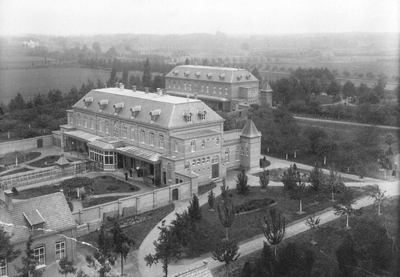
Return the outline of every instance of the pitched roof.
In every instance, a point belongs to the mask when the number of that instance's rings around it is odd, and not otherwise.
[[[255,125],[251,119],[249,119],[244,127],[242,131],[241,137],[243,137],[252,138],[261,136],[260,132],[257,129]]]
[[[134,91],[126,89],[114,88],[105,88],[92,90],[76,103],[73,107],[93,113],[97,113],[99,117],[102,113],[107,117],[115,117],[128,120],[150,124],[166,128],[183,127],[192,124],[212,122],[222,122],[225,120],[200,100],[177,97],[169,95],[160,95],[156,93],[147,93],[140,91]],[[183,116],[184,111],[189,111],[195,114],[198,109],[207,111],[207,116],[202,120],[197,116],[193,116],[192,120],[189,124]],[[117,103],[124,103],[124,107],[116,115],[113,105]],[[155,110],[160,110],[161,112],[157,119],[153,122],[150,113]],[[94,101],[87,108],[83,100],[88,97],[93,97]],[[108,105],[107,103],[100,112],[98,103],[102,100],[108,100]],[[140,106],[140,111],[136,111],[133,117],[131,108]]]
[[[45,222],[43,228],[49,232],[75,228],[77,225],[67,203],[65,196],[60,192],[42,196],[20,201],[13,201],[13,209],[9,210],[3,205],[0,206],[0,227],[4,227],[7,232],[11,235],[11,242],[15,243],[27,241],[30,234],[29,230],[30,226],[29,222],[25,218],[24,213],[30,218],[32,218],[32,211],[37,211]]]
[[[207,263],[208,262],[203,262],[203,265],[197,267],[192,269],[190,269],[182,273],[176,275],[173,277],[213,277],[213,275],[210,269],[208,268]]]
[[[265,82],[262,87],[261,90],[261,91],[272,92],[273,91],[268,83],[269,82]]]
[[[194,80],[200,80],[217,82],[224,83],[244,83],[253,81],[259,82],[259,80],[251,74],[248,70],[244,69],[235,68],[219,67],[203,66],[189,65],[181,65],[176,67],[166,75],[166,78],[174,78]]]

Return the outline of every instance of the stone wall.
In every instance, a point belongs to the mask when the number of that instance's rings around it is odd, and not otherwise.
[[[51,135],[45,135],[47,136],[43,136],[26,139],[14,141],[12,141],[0,143],[0,157],[4,157],[7,153],[18,151],[32,151],[39,148],[44,148],[53,146],[53,136]]]

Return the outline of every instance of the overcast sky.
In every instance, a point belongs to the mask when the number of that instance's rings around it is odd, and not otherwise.
[[[248,34],[346,32],[399,32],[399,20],[400,0],[394,0],[0,0],[0,35],[42,34],[61,35],[113,34],[118,33],[157,34],[214,33],[218,31],[230,34]]]

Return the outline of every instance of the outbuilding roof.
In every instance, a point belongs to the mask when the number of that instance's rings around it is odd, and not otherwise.
[[[10,234],[12,243],[17,243],[27,241],[30,234],[30,224],[44,223],[43,228],[45,229],[44,233],[55,233],[59,231],[75,228],[77,225],[72,215],[64,195],[60,192],[56,193],[28,199],[26,200],[13,202],[13,207],[10,211],[3,205],[0,206],[0,227],[2,227]],[[29,224],[28,220],[32,221]]]

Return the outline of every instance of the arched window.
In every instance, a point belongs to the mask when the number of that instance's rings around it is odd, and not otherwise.
[[[123,125],[123,129],[122,136],[123,138],[127,138],[127,130],[128,130],[126,125]]]
[[[197,141],[193,140],[191,142],[191,152],[195,152],[196,150],[196,142]]]
[[[105,133],[108,134],[109,134],[109,122],[107,121],[105,121]]]
[[[150,132],[149,144],[153,146],[154,146],[154,132]]]
[[[99,119],[98,122],[98,130],[99,132],[103,132],[103,123],[101,119]]]
[[[160,148],[164,148],[164,136],[165,135],[161,134],[159,136],[159,146]]]
[[[238,146],[236,146],[236,154],[235,152],[236,156],[236,160],[240,160],[240,147]]]
[[[77,114],[77,125],[80,126],[81,126],[81,115],[79,114]]]
[[[94,130],[94,118],[92,117],[90,117],[90,129]]]
[[[171,180],[172,178],[172,167],[170,162],[169,164],[168,162],[167,167],[168,180]]]
[[[225,159],[228,164],[230,161],[229,148],[226,148],[225,151]]]
[[[141,143],[145,143],[145,130],[142,129],[140,133],[140,141]]]
[[[134,141],[135,139],[135,127],[131,126],[130,129],[130,139]]]
[[[87,127],[87,116],[85,116],[87,115],[83,116],[83,125],[86,129]]]

